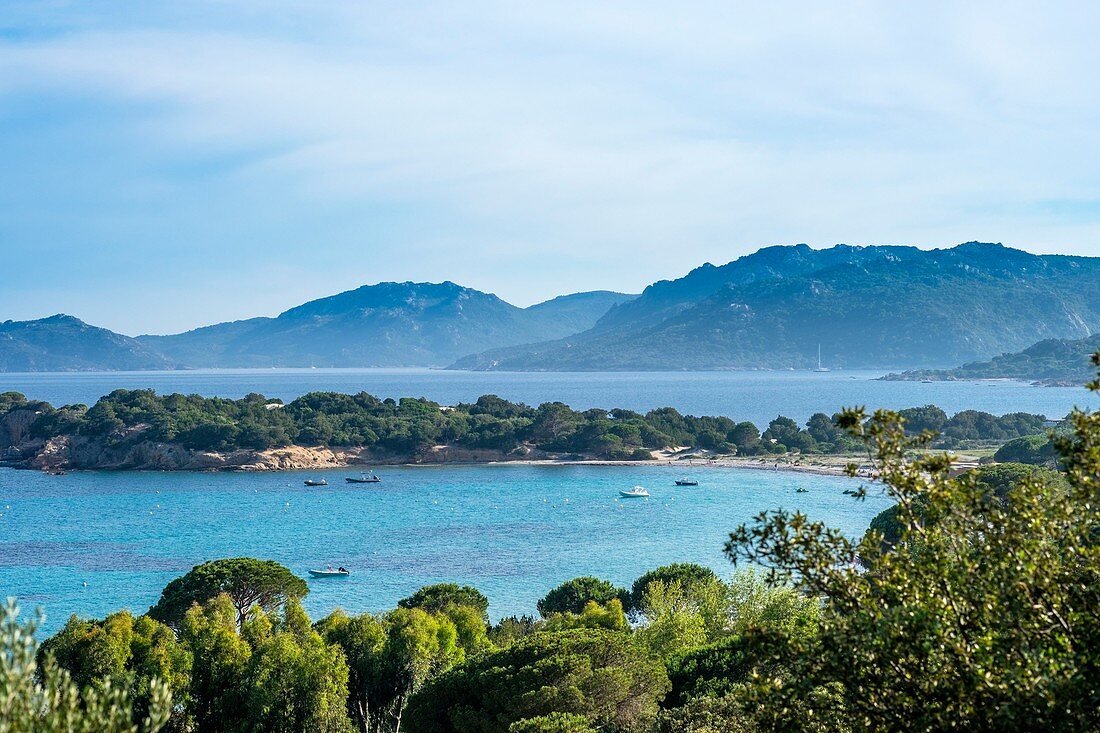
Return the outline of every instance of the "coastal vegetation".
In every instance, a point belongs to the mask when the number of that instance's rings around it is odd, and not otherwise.
[[[1011,379],[1031,381],[1050,386],[1076,386],[1087,380],[1090,369],[1090,356],[1100,348],[1100,333],[1080,339],[1046,339],[1018,352],[1004,353],[989,360],[972,362],[953,369],[941,370],[914,370],[886,375],[884,380],[962,380],[985,379]]]
[[[438,448],[482,453],[495,459],[535,457],[649,461],[659,449],[692,449],[710,455],[846,454],[861,451],[862,445],[839,426],[838,415],[813,414],[804,425],[780,415],[763,427],[725,417],[684,415],[669,406],[642,413],[623,409],[574,410],[560,401],[534,407],[485,394],[473,403],[444,406],[423,398],[380,399],[369,394],[310,393],[285,404],[258,394],[232,399],[175,394],[161,396],[150,390],[115,390],[89,407],[82,405],[53,406],[13,392],[0,394],[0,452],[8,464],[63,468],[136,467],[166,446],[177,446],[181,452],[262,451],[294,445],[360,449],[360,460],[415,460]],[[911,432],[936,431],[935,447],[996,446],[1013,439],[1047,432],[1044,416],[1016,412],[1001,416],[969,410],[950,416],[936,406],[926,406],[902,411]]]
[[[796,511],[768,510],[730,533],[725,552],[738,569],[728,581],[707,568],[684,563],[654,569],[625,589],[591,576],[565,582],[542,599],[539,618],[486,619],[488,600],[474,588],[453,584],[430,586],[404,599],[392,611],[352,615],[340,609],[313,623],[300,607],[301,588],[283,568],[262,561],[235,559],[204,563],[168,586],[150,614],[136,618],[124,610],[99,621],[74,617],[30,659],[29,629],[7,611],[0,660],[15,671],[0,678],[0,717],[37,731],[58,704],[49,691],[69,679],[64,705],[98,714],[104,694],[115,697],[112,709],[152,730],[164,723],[174,731],[308,731],[533,733],[783,731],[1095,730],[1100,724],[1100,616],[1100,514],[1100,413],[1074,412],[1068,430],[1054,437],[1058,469],[1008,463],[957,474],[949,454],[931,449],[936,434],[914,429],[900,412],[842,411],[835,423],[867,447],[884,491],[895,501],[890,529],[877,520],[862,539],[850,538]],[[150,616],[184,598],[191,604],[171,625]],[[256,601],[242,612],[239,602],[248,596]]]

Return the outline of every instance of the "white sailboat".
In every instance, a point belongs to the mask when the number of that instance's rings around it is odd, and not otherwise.
[[[831,371],[822,365],[821,356],[821,346],[819,342],[818,349],[817,368],[812,371],[822,373]]]

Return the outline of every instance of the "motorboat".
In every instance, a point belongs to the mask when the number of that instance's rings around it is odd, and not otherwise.
[[[675,481],[675,485],[680,486],[698,486],[700,482],[686,478],[682,478]]]
[[[342,577],[350,575],[350,571],[343,567],[337,568],[329,567],[325,569],[311,569],[308,571],[311,576],[320,578],[327,577]]]
[[[639,486],[635,486],[628,490],[620,490],[620,495],[625,498],[649,498],[649,492],[643,487]]]
[[[369,474],[362,473],[359,477],[345,477],[345,482],[355,484],[378,483],[381,482],[381,478],[372,472]]]
[[[319,479],[321,480],[308,479],[304,481],[304,486],[310,487],[327,486],[327,480],[323,479]]]

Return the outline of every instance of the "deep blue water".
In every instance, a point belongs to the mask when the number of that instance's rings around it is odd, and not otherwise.
[[[370,392],[380,397],[426,397],[446,405],[471,400],[488,393],[533,405],[548,401],[562,401],[577,409],[620,407],[641,411],[670,405],[687,414],[723,415],[739,420],[750,420],[763,427],[779,413],[803,422],[816,411],[832,413],[843,407],[858,405],[896,409],[935,403],[951,413],[970,408],[1001,414],[1020,410],[1061,418],[1075,405],[1099,407],[1100,401],[1082,388],[1033,387],[1024,382],[1006,381],[918,383],[877,381],[880,372],[859,371],[815,372],[720,372],[544,373],[468,372],[416,369],[269,369],[265,370],[212,370],[161,372],[57,373],[0,374],[0,391],[15,390],[56,405],[81,402],[87,404],[116,388],[153,388],[161,393],[178,392],[239,398],[252,391],[288,401],[308,391]]]
[[[729,531],[762,510],[779,507],[798,508],[857,537],[888,501],[877,494],[860,503],[841,493],[856,484],[850,479],[748,469],[662,467],[500,466],[387,468],[382,484],[356,488],[343,482],[344,471],[253,474],[229,473],[83,472],[53,478],[37,472],[0,469],[0,596],[19,597],[25,611],[40,605],[47,613],[46,632],[54,631],[71,613],[99,616],[123,607],[144,613],[167,582],[202,560],[245,555],[276,559],[305,577],[308,568],[340,563],[354,570],[351,578],[311,580],[306,608],[315,618],[339,606],[355,612],[393,608],[397,600],[429,582],[452,581],[474,584],[490,597],[492,617],[535,611],[535,602],[556,583],[581,574],[595,574],[626,585],[648,568],[675,561],[701,562],[727,575],[732,569],[721,550]],[[652,498],[619,500],[619,489],[647,485]],[[686,471],[702,482],[699,487],[677,488],[672,481]],[[304,477],[326,475],[328,488],[304,488]]]

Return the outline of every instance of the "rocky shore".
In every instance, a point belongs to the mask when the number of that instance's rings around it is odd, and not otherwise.
[[[592,456],[552,454],[534,450],[516,451],[474,450],[442,444],[413,455],[392,454],[353,447],[290,446],[267,450],[203,451],[190,450],[178,444],[147,441],[120,446],[110,445],[99,439],[82,436],[62,436],[43,441],[27,441],[0,452],[0,466],[41,471],[102,470],[201,471],[272,471],[330,469],[359,466],[496,464],[557,465],[567,464],[612,466],[645,465],[668,467],[681,470],[719,467],[841,475],[851,458],[842,456],[777,457],[710,455],[706,452],[680,448],[653,452],[653,461],[614,461]]]
[[[263,450],[201,451],[188,449],[178,444],[146,441],[118,446],[109,444],[100,439],[78,436],[60,436],[43,441],[27,441],[9,447],[0,454],[0,466],[49,471],[72,470],[134,470],[201,471],[210,470],[269,471],[338,468],[348,466],[461,463],[486,463],[531,460],[559,460],[558,456],[532,452],[507,454],[499,451],[458,448],[451,446],[437,446],[413,455],[383,453],[355,447],[290,446]]]

